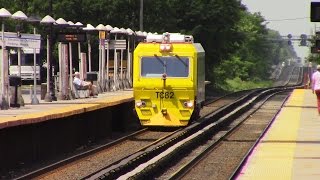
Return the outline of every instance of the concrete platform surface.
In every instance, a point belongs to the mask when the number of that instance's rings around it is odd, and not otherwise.
[[[288,180],[295,179],[304,179],[313,180],[320,179],[320,173],[319,169],[320,165],[320,117],[317,111],[316,95],[309,89],[295,89],[276,117],[274,121],[266,133],[255,148],[240,173],[237,179],[277,179],[281,180],[288,179]]]
[[[26,124],[42,122],[47,120],[61,118],[94,110],[104,108],[110,106],[114,106],[126,102],[133,101],[133,92],[131,88],[126,90],[117,91],[109,92],[105,92],[100,94],[96,97],[68,100],[61,100],[49,102],[45,102],[44,100],[40,100],[40,94],[37,94],[37,97],[40,103],[36,105],[31,105],[31,98],[30,94],[22,94],[25,104],[25,105],[18,108],[11,107],[7,110],[0,110],[0,129],[15,126]]]

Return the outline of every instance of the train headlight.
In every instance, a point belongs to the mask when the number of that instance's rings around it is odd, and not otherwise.
[[[145,105],[147,104],[143,101],[136,101],[136,106],[139,108],[147,106]]]
[[[184,107],[188,108],[192,108],[194,106],[194,102],[192,101],[186,101],[183,103]]]
[[[163,52],[167,52],[172,50],[172,44],[160,44],[160,51]]]

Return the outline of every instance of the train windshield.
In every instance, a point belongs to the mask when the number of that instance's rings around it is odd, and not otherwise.
[[[166,74],[168,78],[169,77],[188,77],[189,75],[189,58],[187,57],[181,57],[177,55],[175,56],[161,57],[154,55],[156,56],[150,57],[142,57],[141,60],[141,76],[144,77],[162,77],[163,74]]]
[[[21,66],[33,66],[34,64],[34,58],[33,49],[24,49],[22,50],[21,51]],[[17,49],[12,49],[11,51],[10,49],[9,60],[10,65],[15,66],[19,65],[18,64],[18,54]],[[36,51],[36,64],[39,65],[40,65],[40,53],[38,48]]]

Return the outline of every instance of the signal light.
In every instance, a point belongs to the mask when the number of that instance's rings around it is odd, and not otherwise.
[[[311,53],[318,54],[316,53],[320,53],[320,49],[316,47],[311,47]]]
[[[316,40],[315,42],[315,46],[311,47],[311,53],[320,53],[320,40]]]
[[[303,39],[300,41],[300,46],[307,46],[307,41]]]
[[[307,46],[307,35],[305,34],[301,34],[300,38],[301,36],[300,46]]]
[[[320,40],[316,40],[315,45],[316,48],[319,49],[320,49]]]
[[[311,12],[310,17],[310,21],[313,22],[320,22],[320,2],[311,2],[311,5],[310,14]]]

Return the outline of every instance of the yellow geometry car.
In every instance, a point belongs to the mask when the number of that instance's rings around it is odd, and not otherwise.
[[[161,35],[152,34],[147,36],[145,42],[139,43],[134,52],[133,69],[133,88],[135,103],[135,109],[142,126],[159,126],[172,127],[186,126],[192,119],[197,117],[203,105],[205,98],[205,52],[201,44],[193,42],[193,37],[189,35],[184,35],[177,33],[165,33]]]

